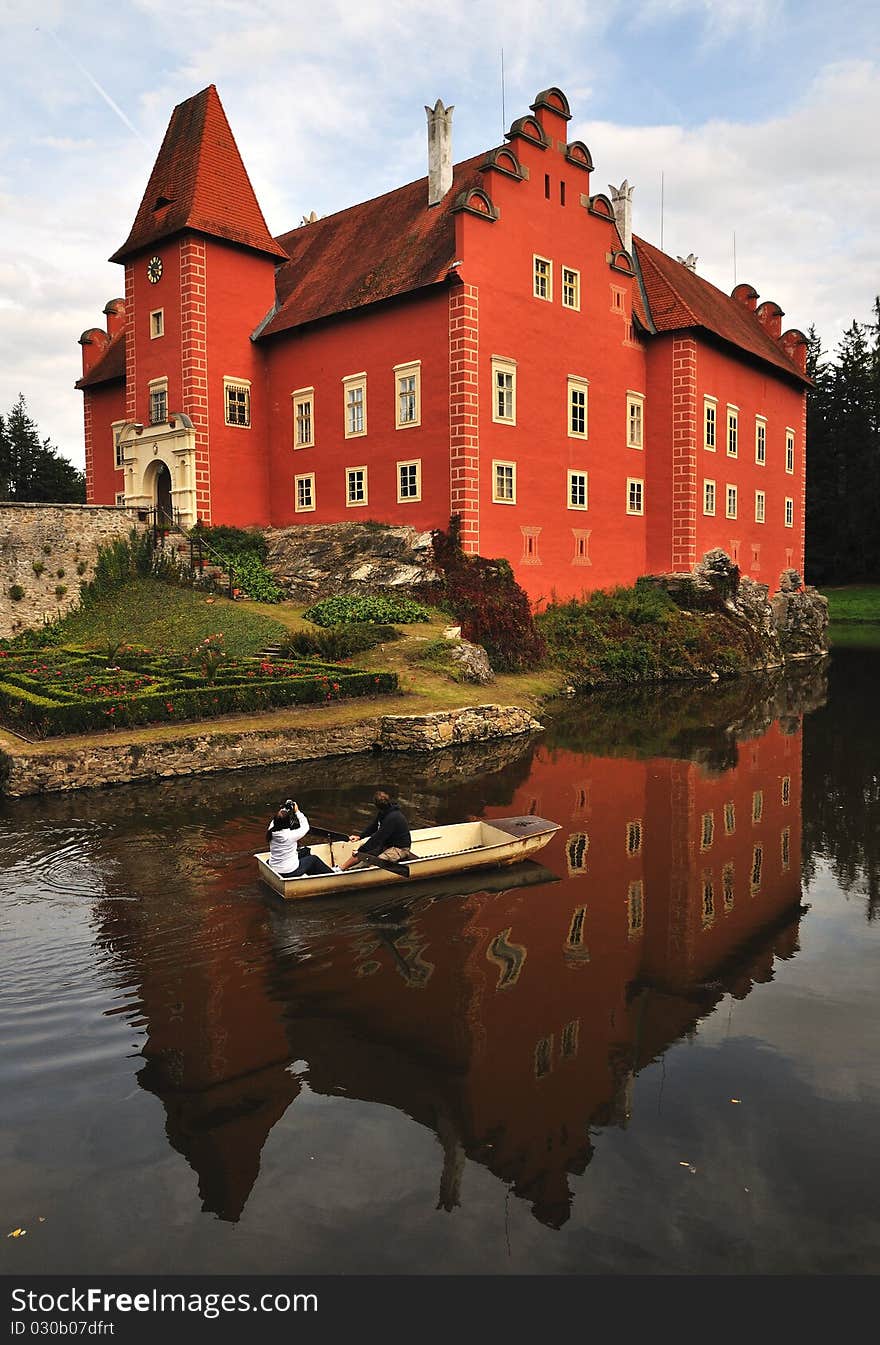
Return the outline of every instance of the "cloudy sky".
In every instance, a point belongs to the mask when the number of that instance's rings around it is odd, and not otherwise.
[[[782,305],[788,326],[816,327],[831,348],[852,319],[866,320],[880,284],[879,20],[876,0],[614,0],[556,0],[551,6],[536,0],[239,0],[0,0],[4,79],[0,95],[0,412],[22,391],[41,431],[82,464],[79,333],[103,322],[102,307],[123,289],[122,268],[105,260],[126,238],[174,104],[215,82],[270,228],[276,234],[293,227],[313,208],[321,216],[419,177],[426,172],[425,103],[454,103],[454,157],[462,160],[502,140],[501,49],[504,55],[506,124],[526,111],[537,90],[558,84],[573,104],[569,135],[587,141],[597,166],[593,191],[626,178],[635,183],[635,231],[659,245],[661,172],[664,180],[663,245],[673,255],[695,252],[700,273],[728,291],[733,285],[733,239],[736,235],[736,277]]]

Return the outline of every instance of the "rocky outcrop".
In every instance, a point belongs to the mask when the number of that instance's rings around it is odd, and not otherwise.
[[[116,734],[103,735],[73,747],[60,742],[40,747],[8,738],[4,750],[0,749],[0,788],[12,796],[100,787],[133,782],[304,761],[370,752],[428,752],[456,745],[478,743],[535,732],[543,727],[526,711],[516,706],[482,705],[418,716],[383,715],[351,724],[313,728],[298,727],[294,718],[279,723],[277,715],[273,727],[237,732],[216,728],[169,736],[120,741]]]
[[[439,577],[432,565],[431,535],[409,527],[362,523],[343,523],[320,525],[298,525],[290,528],[265,530],[268,551],[266,564],[292,601],[303,602],[340,593],[365,592],[383,588],[417,589],[436,582]]]
[[[788,570],[783,573],[780,589],[771,599],[772,623],[784,657],[793,658],[816,656],[826,652],[826,634],[828,622],[828,600],[811,587],[805,587],[797,571]]]
[[[773,666],[789,658],[814,657],[827,652],[826,633],[828,621],[828,601],[811,586],[805,586],[799,573],[791,568],[783,572],[779,591],[770,598],[768,586],[741,575],[739,569],[722,549],[708,551],[692,572],[652,576],[651,581],[664,589],[678,606],[685,610],[723,611],[745,623],[758,638],[763,655],[755,666]]]

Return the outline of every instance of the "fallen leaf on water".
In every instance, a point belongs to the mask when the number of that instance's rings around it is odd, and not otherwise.
[[[41,1216],[38,1216],[38,1223],[42,1223],[46,1221],[45,1217]]]
[[[20,1227],[13,1230],[7,1234],[7,1237],[16,1238],[22,1237],[26,1235],[26,1229]]]
[[[690,1163],[686,1160],[679,1160],[679,1166],[686,1167],[690,1167]]]
[[[696,1167],[692,1165],[690,1165],[688,1169],[690,1173],[695,1174],[696,1172]]]
[[[731,1097],[730,1102],[736,1104],[740,1104],[741,1100],[738,1098],[732,1098]]]

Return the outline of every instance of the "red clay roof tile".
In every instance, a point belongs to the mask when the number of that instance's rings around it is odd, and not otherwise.
[[[274,314],[258,334],[263,337],[443,281],[455,257],[455,224],[453,210],[460,191],[483,182],[477,166],[487,158],[484,153],[455,166],[451,189],[437,206],[428,209],[426,177],[379,197],[302,226],[277,238],[290,260],[276,274],[277,307]]]
[[[225,239],[284,260],[286,256],[270,235],[214,85],[210,86],[175,108],[128,239],[109,260],[120,262],[138,251],[185,229]]]
[[[642,239],[634,237],[633,242],[641,271],[652,318],[658,333],[692,327],[702,327],[731,344],[805,382],[810,382],[776,341],[767,332],[753,313],[712,284]]]

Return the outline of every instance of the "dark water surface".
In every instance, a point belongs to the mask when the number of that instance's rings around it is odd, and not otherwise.
[[[880,1069],[877,1046],[880,861],[879,649],[840,648],[826,670],[802,669],[787,679],[557,706],[543,739],[410,759],[360,759],[6,803],[1,808],[0,1150],[5,1228],[26,1227],[26,1238],[0,1240],[1,1270],[29,1272],[866,1272],[880,1269]],[[275,802],[294,794],[315,822],[358,824],[374,786],[397,787],[415,825],[532,811],[562,824],[540,863],[447,887],[284,906],[256,885],[253,855]]]

